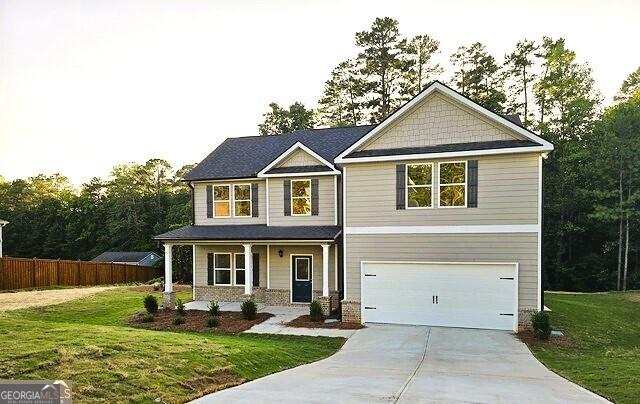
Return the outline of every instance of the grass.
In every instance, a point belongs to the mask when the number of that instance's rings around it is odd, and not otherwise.
[[[115,402],[149,402],[158,399],[163,402],[183,402],[212,391],[326,357],[337,351],[345,341],[341,338],[247,335],[224,335],[170,332],[138,329],[127,326],[123,321],[130,315],[142,310],[142,298],[147,294],[120,288],[54,306],[0,313],[0,379],[67,379],[73,381],[74,399],[80,402],[103,400]],[[190,292],[179,292],[177,296],[188,302]]]
[[[640,396],[640,292],[594,294],[565,294],[545,293],[545,305],[552,310],[550,314],[553,329],[562,331],[575,342],[575,346],[571,348],[548,346],[531,347],[535,356],[548,367],[559,374],[617,403],[637,403]]]

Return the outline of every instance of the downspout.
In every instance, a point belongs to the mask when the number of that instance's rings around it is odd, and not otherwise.
[[[195,225],[195,212],[194,199],[194,195],[195,191],[192,182],[187,182],[188,185],[190,189],[190,193],[191,213],[191,226]]]

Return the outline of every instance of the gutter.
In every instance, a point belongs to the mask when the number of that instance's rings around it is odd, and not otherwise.
[[[194,196],[195,190],[193,185],[191,181],[187,182],[187,184],[189,186],[190,190],[190,194],[191,212],[191,226],[195,225],[195,211]]]

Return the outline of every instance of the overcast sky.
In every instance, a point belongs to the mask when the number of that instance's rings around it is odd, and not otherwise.
[[[94,176],[107,176],[113,165],[130,161],[143,162],[150,158],[164,158],[176,167],[201,160],[227,137],[257,135],[257,125],[271,100],[288,105],[297,100],[314,107],[331,69],[339,62],[355,54],[354,32],[368,28],[375,17],[389,16],[399,20],[401,33],[407,36],[426,33],[441,41],[440,61],[446,63],[450,54],[460,45],[481,41],[500,59],[520,38],[539,39],[544,35],[564,38],[581,60],[591,63],[598,88],[609,102],[623,79],[640,65],[640,1],[491,0],[391,1],[321,1],[69,0],[0,0],[0,174],[7,179],[60,172],[78,184]]]

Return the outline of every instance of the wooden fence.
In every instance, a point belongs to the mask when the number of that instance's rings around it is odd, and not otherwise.
[[[156,268],[125,264],[79,261],[15,258],[3,256],[0,260],[0,290],[8,290],[52,286],[57,285],[78,286],[112,284],[132,282],[145,282],[160,276],[162,271]]]

